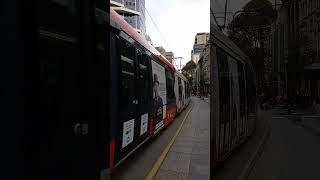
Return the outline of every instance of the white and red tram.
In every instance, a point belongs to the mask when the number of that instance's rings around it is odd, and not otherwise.
[[[110,113],[110,123],[108,167],[111,171],[120,164],[147,140],[154,136],[173,121],[178,112],[185,108],[189,102],[190,94],[188,81],[184,76],[176,71],[175,67],[124,20],[122,16],[118,15],[114,10],[110,9],[110,67],[112,67],[109,75],[111,80],[110,95],[111,103],[114,107]]]

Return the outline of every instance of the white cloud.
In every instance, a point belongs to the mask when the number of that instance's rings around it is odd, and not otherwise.
[[[146,14],[147,32],[150,36],[155,45],[159,45],[163,46],[167,50],[171,50],[176,57],[183,57],[184,59],[182,65],[189,61],[191,57],[191,51],[193,47],[194,40],[196,33],[201,32],[210,32],[210,0],[160,0],[146,0],[146,8],[150,13],[157,26],[164,37],[170,48],[169,49],[157,30],[153,24],[149,16]]]

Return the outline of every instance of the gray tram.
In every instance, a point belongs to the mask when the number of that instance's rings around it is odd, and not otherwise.
[[[255,128],[255,124],[257,119],[256,92],[256,88],[255,73],[252,65],[247,56],[226,36],[221,32],[212,27],[211,28],[210,39],[211,77],[212,81],[211,86],[211,113],[210,117],[211,127],[211,156],[213,164],[212,167],[215,168],[217,164],[222,162],[232,153],[233,149],[246,140],[248,136],[250,136]]]

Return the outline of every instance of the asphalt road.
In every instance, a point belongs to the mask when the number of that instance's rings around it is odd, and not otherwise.
[[[155,138],[148,141],[135,152],[120,166],[115,170],[111,177],[112,180],[144,180],[147,175],[152,168],[154,164],[157,160],[174,135],[176,131],[180,125],[187,112],[191,106],[191,103],[195,103],[191,100],[189,106],[179,115],[175,119],[172,124],[159,133]]]
[[[253,168],[249,176],[248,180],[282,180],[286,179],[295,180],[316,180],[320,179],[320,136],[317,134],[305,128],[294,123],[285,116],[281,116],[279,111],[273,109],[270,120],[271,130],[271,134],[264,148],[263,152]]]

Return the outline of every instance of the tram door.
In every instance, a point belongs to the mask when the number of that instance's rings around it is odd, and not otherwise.
[[[185,82],[186,81],[182,80],[182,108],[184,108],[186,103],[185,102]]]
[[[136,92],[137,92],[135,87],[137,74],[136,73],[136,66],[137,62],[136,57],[136,50],[134,46],[125,40],[121,38],[118,39],[119,44],[118,49],[120,50],[119,54],[120,58],[120,83],[119,88],[120,92],[118,102],[119,100],[119,118],[117,124],[117,130],[116,137],[117,135],[116,144],[116,148],[115,152],[117,157],[115,158],[116,162],[120,161],[123,157],[133,149],[134,131],[135,130],[134,126],[137,121],[136,119],[137,103],[136,98],[137,100]]]
[[[239,130],[240,124],[239,119],[240,113],[239,108],[240,110],[240,102],[239,85],[237,61],[234,59],[230,57],[229,58],[229,64],[231,75],[231,102],[230,100],[231,106],[231,142],[232,146],[236,146],[238,140],[240,129]]]
[[[121,33],[121,37],[118,38],[118,45],[120,60],[119,74],[120,78],[119,93],[119,118],[116,124],[116,148],[115,152],[116,154],[115,163],[119,162],[143,141],[148,137],[147,129],[148,131],[150,117],[151,95],[152,90],[150,81],[151,71],[150,61],[143,51],[139,49],[131,42],[134,40],[127,36],[123,33]]]
[[[151,59],[146,53],[141,50],[137,50],[137,76],[138,74],[136,86],[137,94],[136,102],[137,108],[136,116],[137,120],[136,127],[137,131],[135,132],[135,136],[140,139],[139,143],[140,142],[144,140],[148,137],[148,133],[150,122],[150,120],[152,116],[151,112],[152,102],[152,78],[151,74],[152,70],[151,65]]]
[[[179,99],[178,103],[181,111],[183,108],[183,96],[182,89],[183,91],[182,87],[183,88],[182,84],[182,80],[179,76],[178,79],[178,89]]]
[[[244,67],[243,63],[239,62],[238,63],[238,67],[239,81],[240,99],[240,134],[240,138],[244,138],[246,135],[246,99],[245,74]]]
[[[219,132],[218,136],[219,142],[218,147],[219,145],[219,156],[223,157],[229,150],[230,148],[230,123],[231,115],[230,111],[231,107],[231,84],[230,69],[228,61],[227,55],[221,48],[217,48],[217,57],[219,85],[219,128]]]

